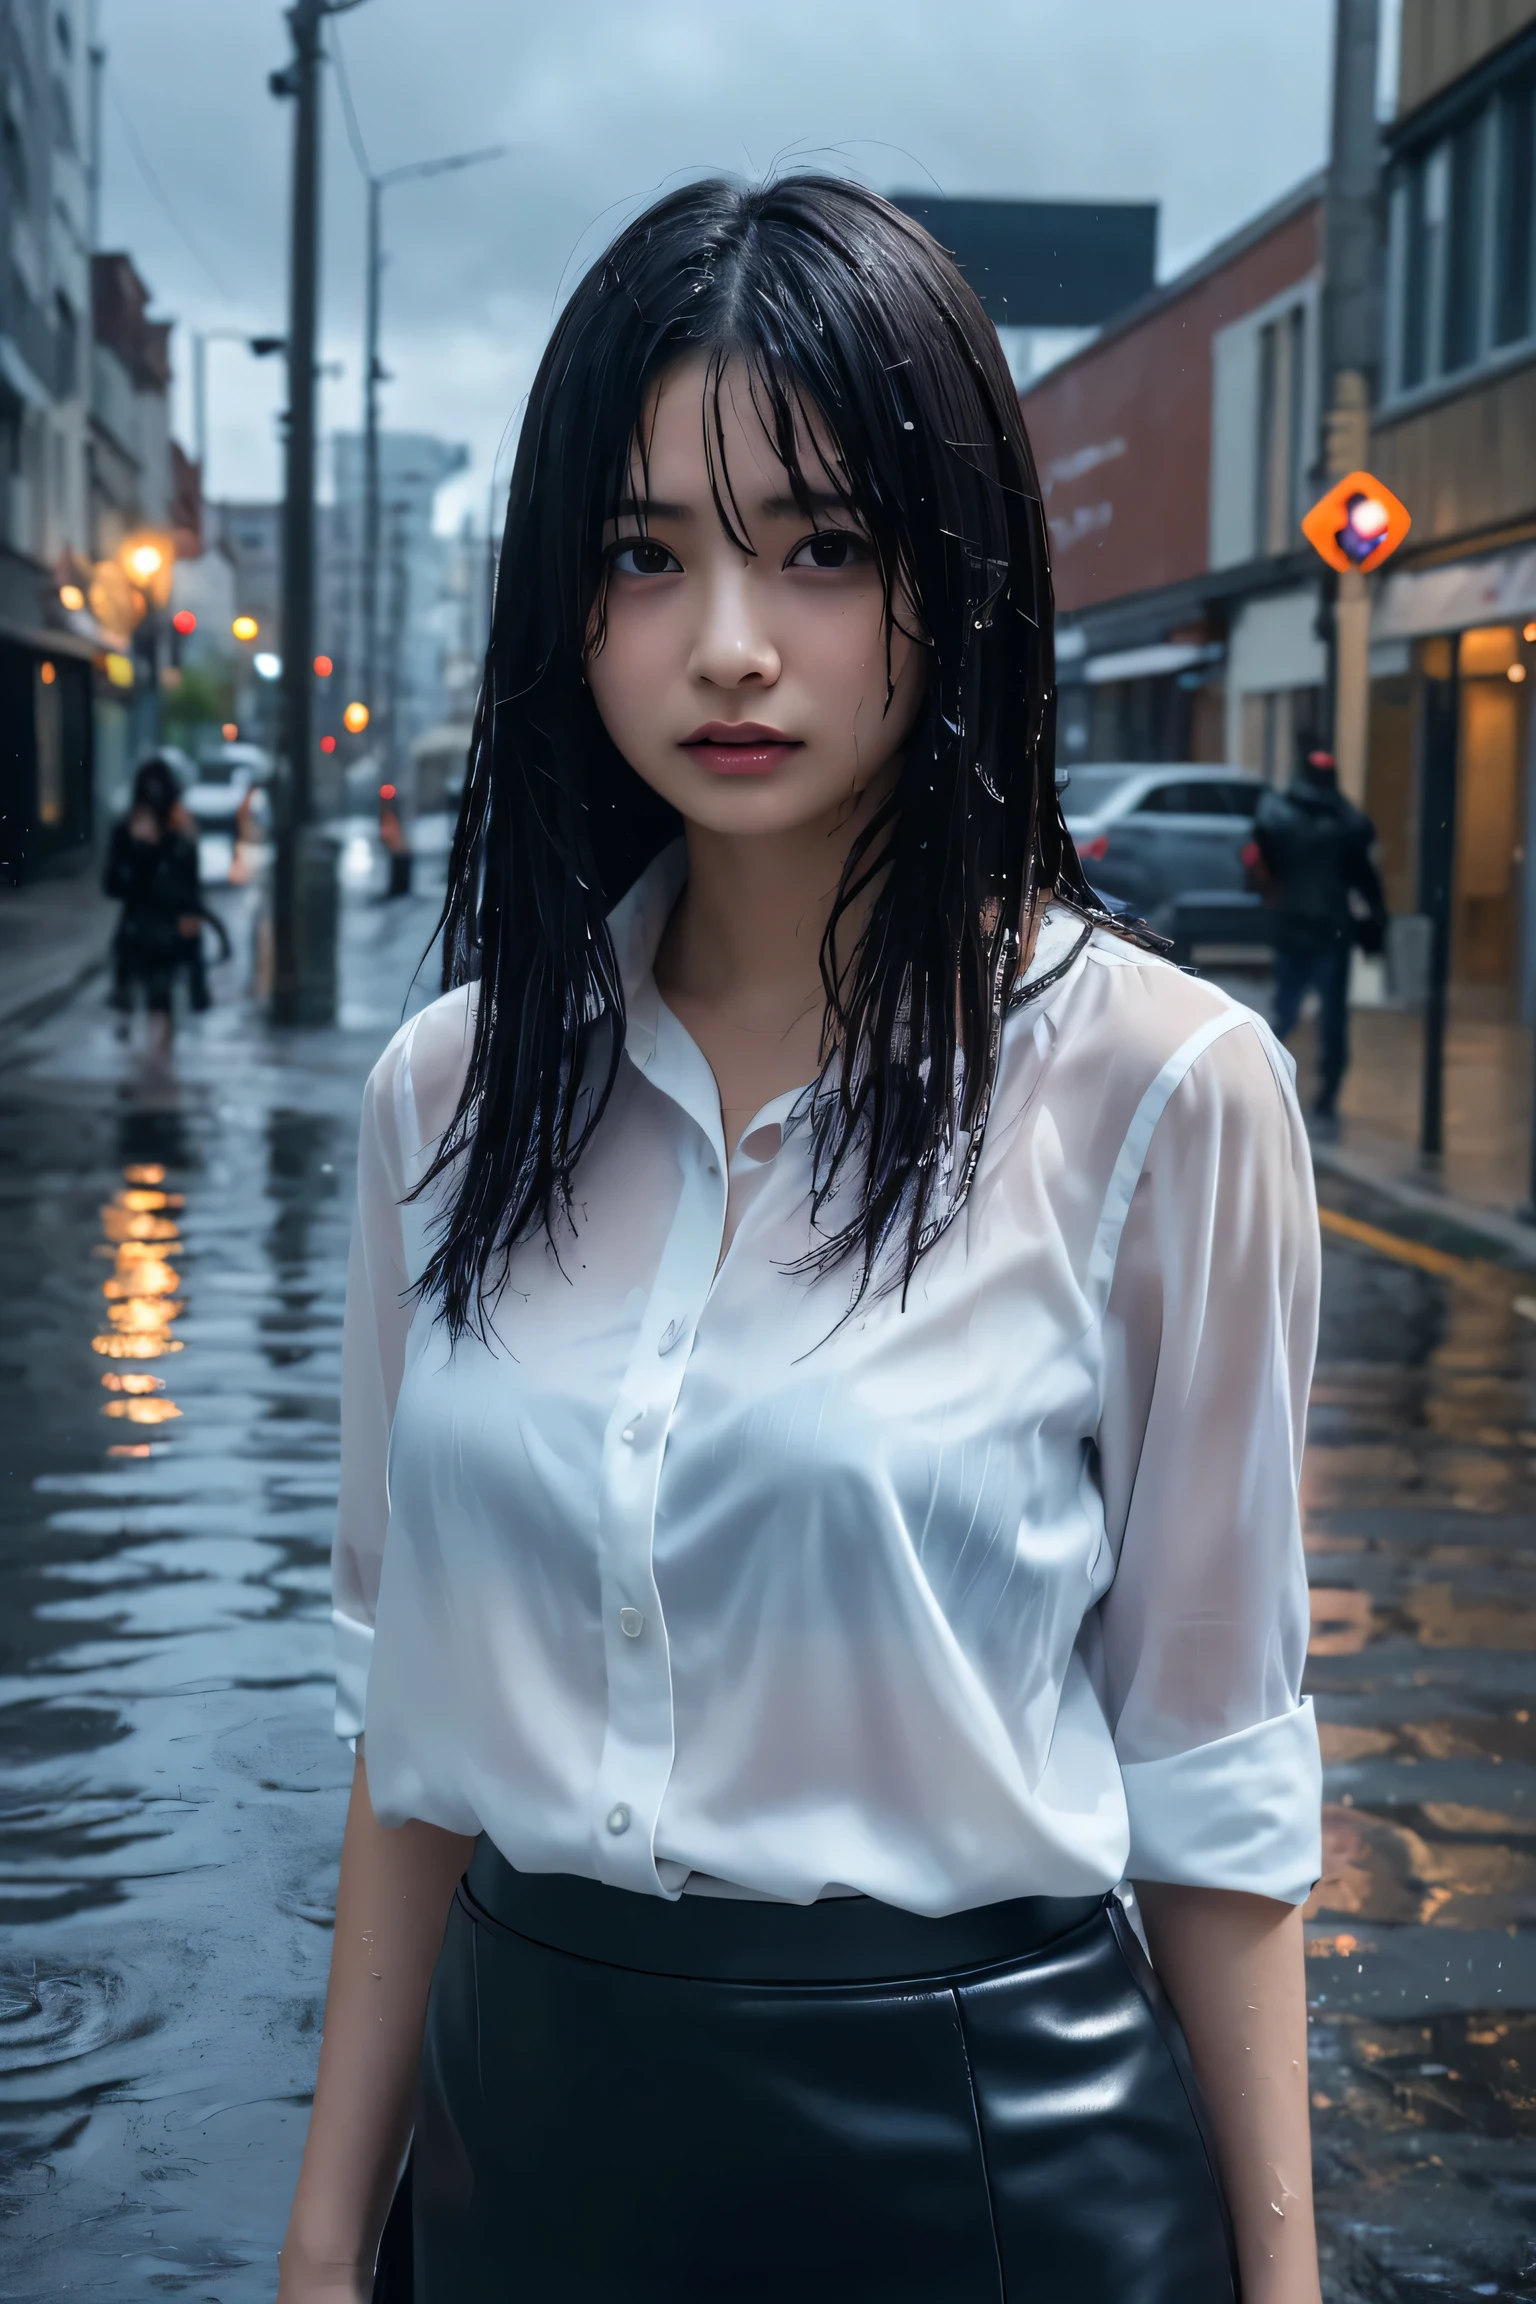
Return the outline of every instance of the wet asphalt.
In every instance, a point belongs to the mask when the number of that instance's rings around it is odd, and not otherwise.
[[[234,993],[181,1034],[169,1068],[115,1042],[96,986],[31,1034],[0,1045],[0,2141],[0,2294],[17,2304],[61,2296],[267,2300],[312,2087],[349,1762],[331,1734],[326,1570],[335,1490],[339,1345],[358,1094],[368,1067],[400,1017],[435,909],[430,888],[396,906],[354,898],[345,912],[341,1021],[325,1033],[273,1034]],[[1310,1428],[1305,1504],[1315,1621],[1310,1669],[1327,1759],[1327,1870],[1308,1918],[1316,2166],[1328,2301],[1536,2296],[1536,1277],[1483,1261],[1478,1244],[1328,1185],[1323,1339]]]

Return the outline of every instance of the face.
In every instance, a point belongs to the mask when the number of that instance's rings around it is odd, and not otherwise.
[[[602,718],[618,749],[643,779],[693,823],[719,833],[766,833],[854,822],[893,780],[927,681],[926,651],[898,627],[891,633],[889,702],[883,590],[875,553],[856,519],[839,502],[821,467],[833,462],[829,440],[815,423],[798,445],[814,499],[811,519],[799,508],[755,409],[746,373],[728,366],[720,382],[717,466],[722,462],[751,552],[729,537],[717,513],[706,456],[704,427],[714,425],[713,388],[703,355],[667,373],[652,403],[644,529],[636,504],[623,505],[608,532],[605,626],[601,645],[588,654],[587,679]]]

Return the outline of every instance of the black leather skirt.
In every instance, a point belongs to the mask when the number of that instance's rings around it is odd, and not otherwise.
[[[1230,2231],[1200,2100],[1180,2031],[1117,1900],[1030,1899],[930,1921],[860,1897],[803,1908],[691,1896],[672,1904],[566,1877],[517,1875],[483,1839],[456,1896],[430,1994],[412,2158],[381,2251],[376,2304],[677,2304],[680,2299],[826,2304],[1233,2304],[1237,2288]]]

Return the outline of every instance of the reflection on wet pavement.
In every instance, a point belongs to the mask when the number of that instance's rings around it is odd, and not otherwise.
[[[272,2297],[278,2244],[312,2080],[349,1761],[329,1732],[327,1565],[334,1487],[338,1342],[357,1106],[365,1070],[394,1025],[434,907],[417,901],[348,912],[343,1026],[286,1044],[232,1004],[182,1034],[170,1074],[120,1051],[91,995],[25,1042],[0,1074],[0,1289],[11,1312],[0,1347],[0,1783],[0,2293],[20,2304],[65,2291],[114,2299],[171,2292],[241,2304]]]
[[[1409,1242],[1395,1256],[1370,1245],[1370,1214],[1330,1182],[1323,1342],[1312,1404],[1304,1497],[1314,1614],[1308,1680],[1318,1705],[1326,1770],[1325,1873],[1308,1907],[1313,2093],[1319,2207],[1328,2299],[1395,2299],[1427,2289],[1450,2298],[1531,2296],[1536,2277],[1536,1705],[1536,1331],[1527,1312],[1530,1278]]]
[[[331,1737],[326,1580],[334,1486],[339,1329],[358,1093],[430,927],[431,900],[348,910],[344,1023],[288,1043],[228,1006],[180,1042],[172,1076],[127,1062],[89,998],[30,1040],[0,1077],[0,1290],[13,1313],[0,1346],[0,1753],[0,2130],[5,2297],[186,2295],[231,2304],[268,2300],[314,2069],[348,1762]],[[1327,1759],[1327,1868],[1307,1920],[1319,2203],[1329,2301],[1536,2296],[1536,1288],[1430,1242],[1383,1253],[1372,1209],[1329,1186],[1324,1332],[1306,1474],[1306,1533],[1315,1595],[1310,1669]]]

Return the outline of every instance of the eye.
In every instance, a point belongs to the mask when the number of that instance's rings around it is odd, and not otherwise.
[[[651,577],[681,571],[681,565],[671,551],[651,537],[639,537],[623,541],[611,552],[609,565],[613,571],[626,576]]]
[[[823,529],[807,539],[791,553],[785,566],[838,571],[869,564],[873,558],[872,548],[866,539],[850,532],[838,529]]]

